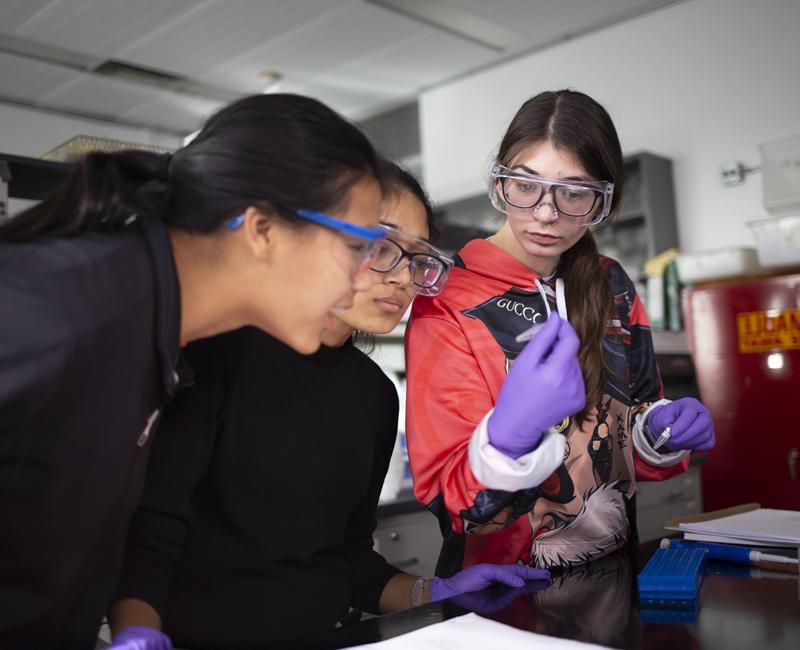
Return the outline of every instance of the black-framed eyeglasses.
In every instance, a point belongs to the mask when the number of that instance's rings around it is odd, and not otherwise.
[[[371,270],[381,273],[397,272],[407,267],[413,284],[420,295],[437,296],[444,287],[454,263],[453,259],[425,240],[411,236],[392,226],[381,225],[387,232],[387,238],[381,241],[377,252],[370,266]],[[401,242],[410,248],[414,253],[406,249]]]

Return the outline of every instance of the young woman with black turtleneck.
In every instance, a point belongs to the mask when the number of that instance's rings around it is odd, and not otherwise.
[[[431,210],[418,183],[394,166],[387,171],[387,241],[373,263],[375,285],[357,296],[351,308],[337,311],[323,337],[324,348],[310,357],[301,357],[280,342],[250,328],[194,344],[185,351],[195,371],[195,386],[182,393],[165,415],[149,468],[144,497],[133,523],[115,607],[111,615],[112,628],[123,635],[130,626],[161,628],[146,650],[168,647],[167,634],[177,646],[198,649],[279,646],[329,630],[353,607],[378,614],[482,588],[495,581],[521,586],[524,579],[545,578],[548,573],[524,567],[480,566],[446,580],[409,575],[388,564],[372,547],[377,502],[397,432],[398,399],[392,383],[377,365],[352,344],[355,329],[386,333],[395,327],[417,292],[437,293],[446,281],[452,261],[428,243]]]

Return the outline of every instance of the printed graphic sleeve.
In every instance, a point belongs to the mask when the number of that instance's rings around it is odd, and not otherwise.
[[[491,393],[467,341],[457,324],[440,317],[412,318],[406,334],[407,404],[406,434],[416,497],[438,516],[443,530],[450,528],[456,533],[484,534],[504,528],[529,509],[538,492],[538,485],[548,478],[563,460],[563,435],[547,436],[540,448],[516,461],[503,457],[486,443],[485,420],[493,405]]]
[[[642,431],[642,425],[651,406],[663,399],[663,387],[656,359],[648,316],[631,280],[618,264],[622,291],[615,290],[616,305],[626,308],[620,315],[630,333],[630,342],[627,348],[630,393],[632,401],[630,421],[635,452],[634,459],[637,480],[643,481],[664,480],[685,471],[688,466],[688,454],[681,452],[670,454],[660,454],[652,450]],[[623,300],[617,299],[621,292],[624,296]]]

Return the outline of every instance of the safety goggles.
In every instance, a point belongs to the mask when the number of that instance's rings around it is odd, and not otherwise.
[[[382,242],[388,235],[382,227],[369,227],[357,225],[323,213],[302,209],[299,210],[288,210],[298,217],[333,230],[342,236],[349,250],[351,272],[354,277],[369,268],[372,261],[378,253]],[[225,227],[232,230],[239,228],[244,221],[245,213],[241,214],[227,221]]]
[[[380,243],[378,252],[371,263],[370,269],[379,273],[398,272],[404,268],[408,268],[412,283],[418,294],[428,296],[438,295],[443,290],[455,261],[442,251],[423,239],[412,236],[393,226],[381,224],[381,228],[388,236]]]
[[[569,223],[579,226],[590,226],[600,224],[610,214],[614,187],[612,182],[556,181],[509,169],[495,162],[491,171],[489,185],[489,196],[494,207],[504,213],[508,214],[508,206],[523,209],[535,208],[543,203],[546,196],[552,197],[549,203],[556,217],[563,215],[568,218]]]

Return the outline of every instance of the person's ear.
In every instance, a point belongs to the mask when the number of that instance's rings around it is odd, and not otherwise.
[[[273,212],[266,212],[251,206],[246,209],[242,226],[243,233],[248,246],[254,255],[260,259],[266,259],[275,244],[278,218]]]

